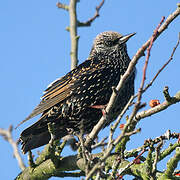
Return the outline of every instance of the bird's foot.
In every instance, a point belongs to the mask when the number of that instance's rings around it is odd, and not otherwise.
[[[106,118],[107,113],[106,110],[105,110],[107,105],[94,105],[90,106],[91,108],[100,109],[101,109],[102,113],[102,115]]]

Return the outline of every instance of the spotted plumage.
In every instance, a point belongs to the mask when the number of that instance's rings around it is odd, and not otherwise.
[[[104,32],[98,35],[95,40],[88,59],[73,70],[66,74],[66,75],[50,84],[42,97],[42,101],[25,120],[25,121],[39,114],[42,114],[39,120],[31,126],[26,129],[21,133],[20,138],[22,142],[22,149],[24,153],[30,150],[41,146],[48,143],[50,139],[50,135],[48,131],[47,125],[50,121],[54,123],[55,131],[55,138],[59,139],[68,134],[68,129],[72,129],[77,132],[83,131],[84,134],[89,133],[99,120],[102,115],[101,109],[93,108],[93,106],[106,105],[108,102],[112,93],[112,87],[117,85],[121,77],[125,72],[129,64],[130,59],[127,53],[126,42],[135,33],[124,36],[116,32]],[[115,119],[120,111],[121,111],[128,101],[130,97],[134,92],[134,71],[125,84],[121,91],[113,111],[113,115],[110,119],[104,126],[106,126]]]

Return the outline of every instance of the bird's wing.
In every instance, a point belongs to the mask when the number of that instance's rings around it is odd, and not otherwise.
[[[84,62],[85,63],[80,64],[77,68],[71,71],[63,77],[59,79],[56,80],[50,84],[44,92],[45,94],[41,97],[42,101],[40,103],[34,110],[31,114],[32,117],[29,118],[31,118],[39,114],[48,109],[56,104],[61,102],[67,98],[73,93],[73,89],[81,84],[81,76],[85,76],[89,74],[91,74],[91,72],[93,69],[92,65],[91,67],[90,64],[93,61],[89,59]]]
[[[92,63],[92,60],[88,59],[90,60],[87,60],[83,63],[81,64],[75,69],[71,71],[67,74],[61,78],[51,83],[47,88],[44,93],[46,93],[42,96],[42,100],[40,103],[25,120],[22,121],[17,127],[26,121],[42,113],[56,104],[61,102],[67,98],[72,94],[72,89],[78,85],[78,87],[81,83],[81,79],[80,76],[86,76],[87,74],[91,74],[92,71],[94,71],[90,64]]]
[[[69,73],[63,77],[55,81],[49,85],[47,89],[46,89],[44,93],[46,93],[40,98],[42,99],[40,103],[32,112],[25,120],[26,121],[41,113],[50,108],[56,104],[63,101],[65,99],[69,96],[70,96],[72,89],[71,87],[74,81],[73,77],[71,77],[71,72]]]

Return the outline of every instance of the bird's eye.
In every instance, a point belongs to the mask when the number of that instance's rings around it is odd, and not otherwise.
[[[107,42],[107,46],[116,46],[114,45],[118,44],[119,39],[114,39],[116,40],[111,41],[113,40]]]
[[[111,43],[114,45],[118,44],[119,40],[118,38],[116,39]]]

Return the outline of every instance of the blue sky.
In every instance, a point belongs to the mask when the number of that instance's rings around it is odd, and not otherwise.
[[[0,80],[1,84],[0,88],[1,100],[0,106],[1,112],[0,128],[8,128],[10,124],[15,126],[27,116],[39,102],[43,91],[49,83],[67,73],[70,69],[70,40],[69,33],[64,29],[69,23],[69,18],[68,13],[56,7],[57,1],[53,0],[49,1],[36,0],[26,1],[21,0],[17,1],[8,0],[4,1],[0,1],[0,20],[1,24],[0,33]],[[77,29],[80,36],[79,45],[79,55],[78,53],[79,62],[83,62],[87,58],[91,48],[93,40],[97,34],[104,31],[111,30],[126,34],[136,32],[138,33],[128,42],[128,51],[131,58],[138,49],[151,35],[154,29],[160,21],[162,16],[166,17],[176,9],[177,0],[166,2],[162,0],[145,1],[141,0],[133,1],[128,0],[124,1],[115,0],[113,1],[106,1],[100,13],[100,17],[93,23],[91,27]],[[141,121],[138,126],[142,128],[142,132],[132,137],[133,141],[129,144],[129,148],[143,145],[144,139],[153,138],[162,134],[168,129],[174,132],[179,132],[179,112],[180,104],[176,104],[164,111],[151,117]],[[147,73],[147,82],[149,82],[161,66],[166,62],[170,55],[172,50],[176,43],[180,29],[180,17],[174,21],[153,46]],[[173,60],[168,66],[160,75],[152,87],[143,95],[143,102],[148,102],[152,99],[158,99],[163,102],[164,98],[162,93],[164,86],[169,86],[170,95],[173,95],[180,90],[180,85],[179,81],[180,73],[179,69],[180,65],[180,46],[177,50]],[[0,179],[13,179],[20,171],[16,161],[13,157],[11,146],[0,137],[0,150],[1,168]],[[85,21],[94,15],[95,10],[95,6],[99,4],[99,0],[95,1],[85,0],[78,4],[78,17],[80,21]],[[143,56],[140,60],[137,66],[136,91],[142,79],[142,69],[145,58]],[[12,132],[16,140],[22,130],[38,119],[34,118],[17,129]],[[67,147],[65,154],[72,154]],[[28,156],[23,155],[25,162]],[[108,127],[107,130],[103,133],[108,133]],[[65,3],[70,2],[64,0]],[[148,105],[145,109],[149,109]]]

